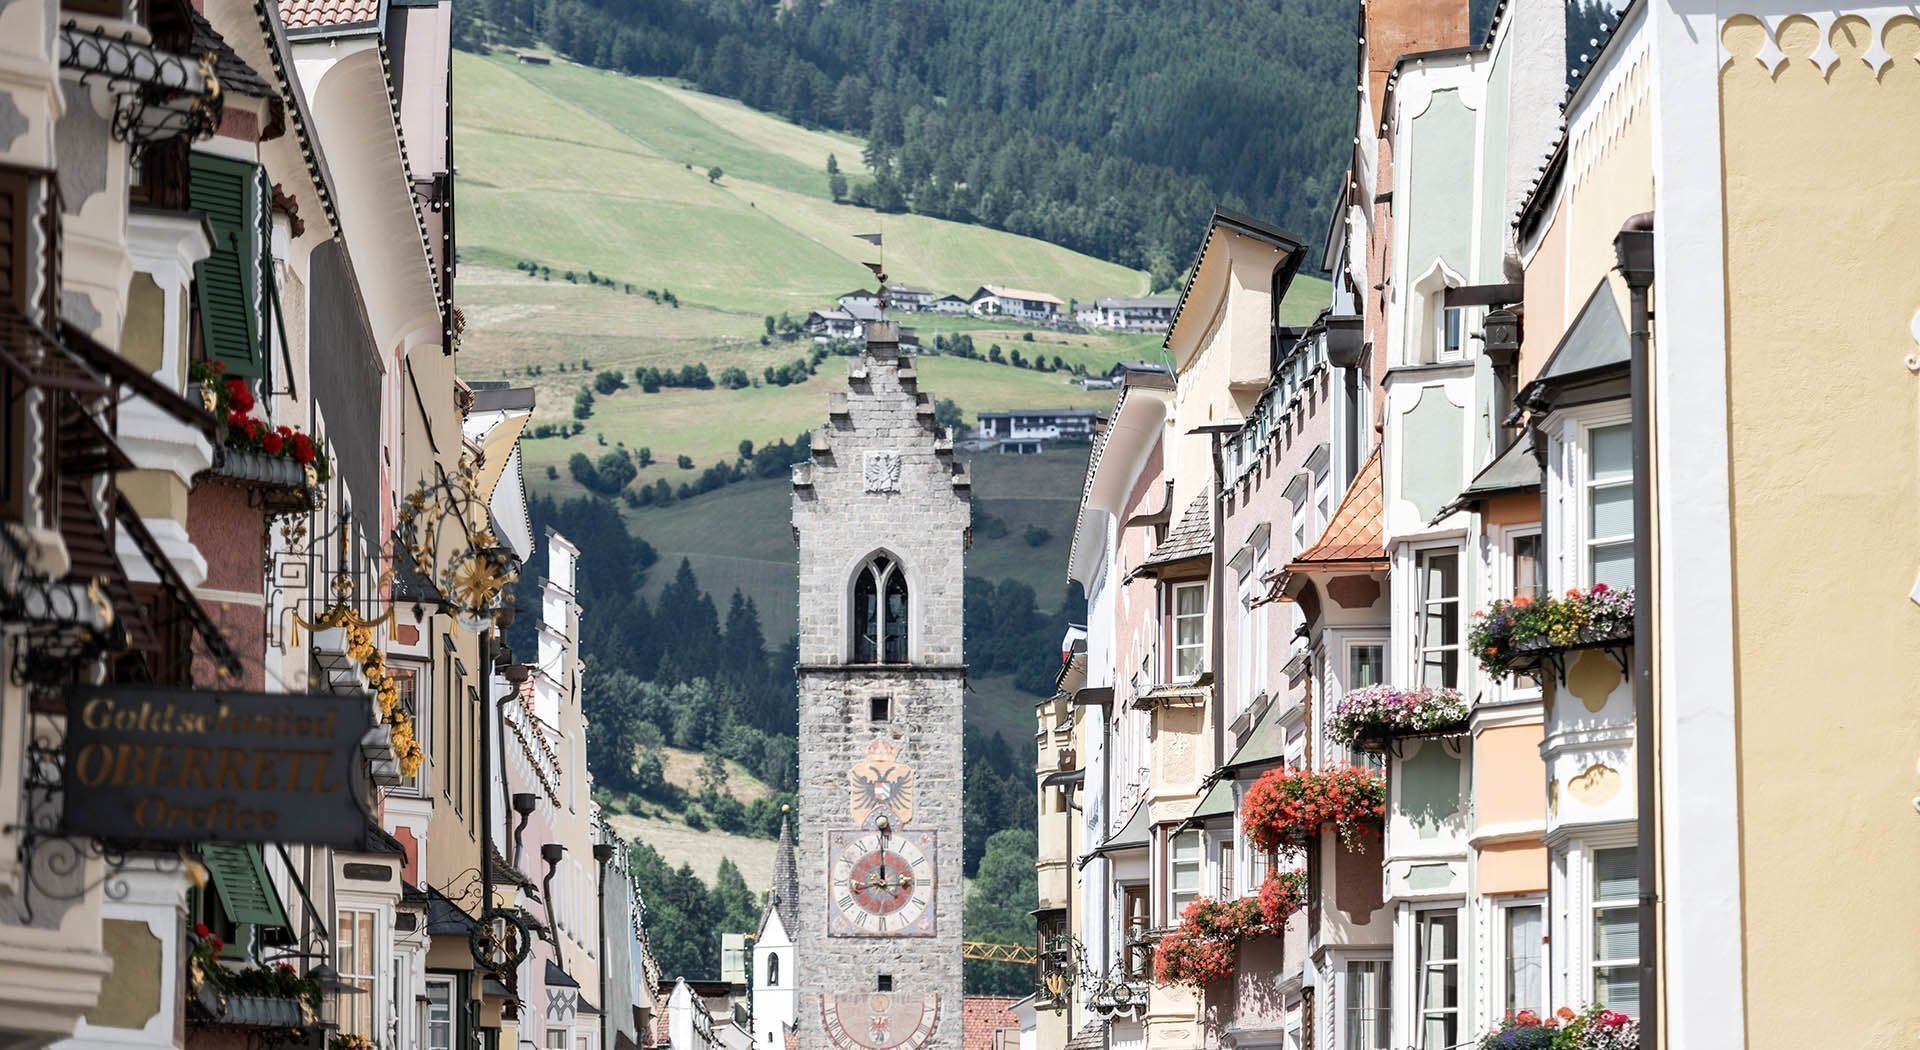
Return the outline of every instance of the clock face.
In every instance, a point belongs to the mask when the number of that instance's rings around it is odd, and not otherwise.
[[[921,937],[935,935],[934,900],[936,887],[935,858],[937,847],[933,831],[895,831],[891,833],[869,830],[829,832],[829,900],[828,931],[830,936]]]

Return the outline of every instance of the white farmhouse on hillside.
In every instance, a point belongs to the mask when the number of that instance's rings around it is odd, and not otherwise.
[[[1059,318],[1065,305],[1061,299],[1047,293],[990,285],[981,285],[970,298],[970,312],[980,316],[999,316],[1041,321],[1051,321]]]
[[[1091,326],[1122,331],[1164,331],[1170,323],[1178,302],[1175,297],[1152,297],[1130,298],[1106,297],[1096,300],[1091,309],[1083,307],[1076,314],[1076,320]]]

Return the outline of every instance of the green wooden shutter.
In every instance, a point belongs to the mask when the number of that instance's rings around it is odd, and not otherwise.
[[[256,378],[265,374],[260,303],[263,290],[258,263],[265,250],[260,219],[262,201],[256,165],[196,152],[191,155],[190,204],[207,218],[215,243],[209,256],[195,266],[195,282],[207,359],[225,364],[229,375]]]
[[[268,876],[259,845],[203,844],[200,848],[202,858],[218,891],[226,913],[234,922],[270,927],[285,927],[287,923],[282,904]]]

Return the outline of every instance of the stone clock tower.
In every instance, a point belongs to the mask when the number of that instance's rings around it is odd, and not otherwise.
[[[873,322],[864,354],[848,359],[848,390],[829,394],[829,423],[814,431],[811,460],[794,467],[793,529],[799,548],[799,887],[794,936],[800,1048],[958,1048],[962,1043],[961,872],[962,711],[965,674],[962,652],[962,579],[969,524],[969,478],[934,419],[932,398],[918,390],[913,359],[900,357],[896,325]]]

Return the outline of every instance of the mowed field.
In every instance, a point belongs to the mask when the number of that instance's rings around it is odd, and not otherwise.
[[[983,282],[1042,289],[1066,299],[1145,294],[1145,275],[1040,241],[917,215],[883,215],[830,201],[824,164],[831,153],[851,178],[862,178],[861,143],[852,137],[805,129],[740,105],[660,81],[608,73],[556,60],[551,66],[520,65],[508,57],[455,54],[461,205],[462,302],[469,321],[467,344],[480,371],[518,364],[515,351],[593,356],[600,367],[616,367],[732,339],[757,340],[763,315],[818,309],[840,293],[873,283],[864,261],[883,261],[893,281],[964,294]],[[618,288],[566,284],[565,270],[611,278]],[[681,308],[655,306],[641,294],[646,288],[673,290]],[[524,260],[548,267],[550,280],[529,279],[513,267]],[[885,236],[884,251],[854,238],[875,231]],[[707,178],[710,166],[725,172],[717,181]]]

